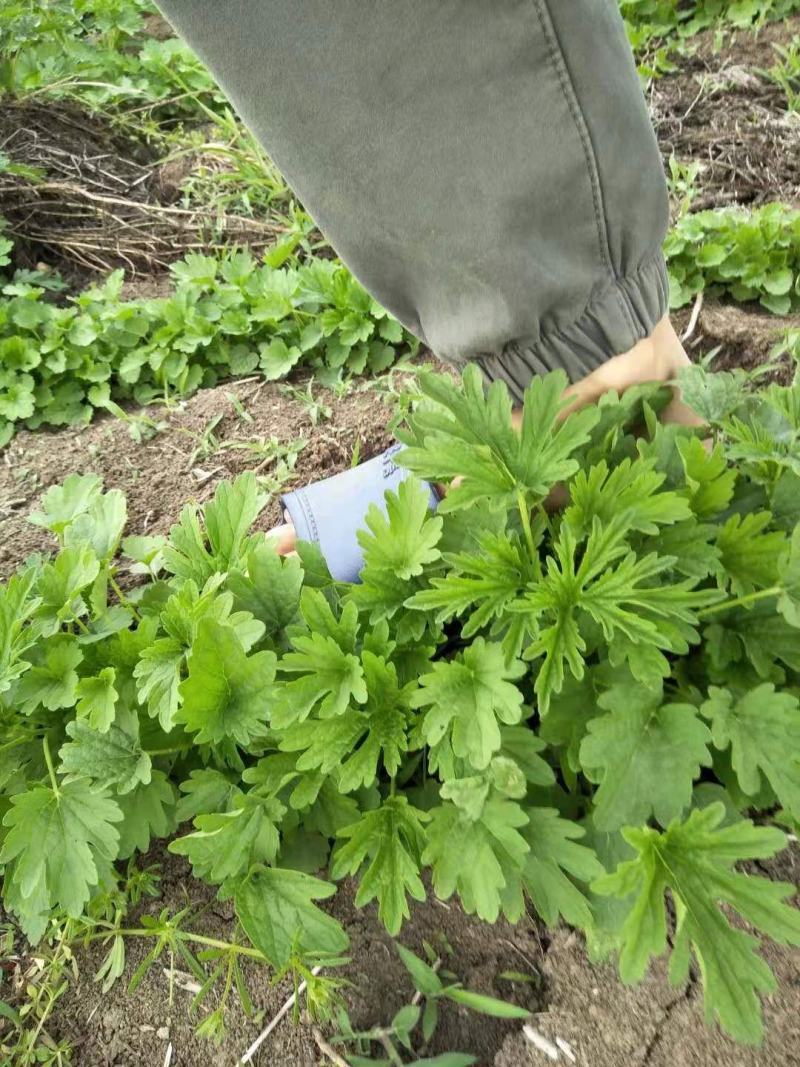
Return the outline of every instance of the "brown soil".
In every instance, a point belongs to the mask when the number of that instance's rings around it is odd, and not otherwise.
[[[748,370],[753,370],[771,361],[771,352],[787,331],[800,328],[800,315],[777,317],[754,305],[730,304],[710,301],[703,304],[693,332],[685,343],[688,351],[696,359],[718,350],[712,366],[717,370],[728,370],[738,367]],[[794,370],[794,362],[787,356],[777,360],[774,369],[766,373],[762,381],[778,381],[788,385]],[[689,306],[672,315],[678,334],[683,334],[688,327],[693,309]]]
[[[78,956],[80,974],[60,1003],[51,1036],[69,1039],[76,1047],[75,1063],[84,1067],[137,1067],[141,1064],[163,1064],[169,1042],[173,1045],[172,1067],[232,1067],[292,993],[290,982],[272,986],[265,969],[254,966],[244,969],[256,1016],[248,1020],[234,997],[226,1035],[219,1047],[194,1035],[194,1026],[219,1002],[212,996],[193,1017],[188,1014],[193,994],[176,985],[169,1003],[169,960],[158,961],[132,996],[125,993],[122,983],[106,996],[92,978],[106,953],[100,944]],[[467,988],[512,1001],[534,1011],[543,1009],[542,985],[539,979],[544,950],[535,924],[527,919],[514,928],[503,922],[491,927],[466,915],[452,902],[415,905],[401,936],[402,943],[424,957],[423,940],[440,954],[442,971],[452,971]],[[355,909],[353,883],[344,882],[331,903],[330,911],[345,925],[351,940],[350,963],[340,973],[351,985],[346,991],[347,1011],[356,1030],[388,1025],[396,1011],[413,998],[414,988],[373,907]],[[155,849],[143,862],[160,862],[162,868],[161,897],[144,910],[155,916],[165,906],[173,912],[190,902],[203,913],[189,928],[208,937],[229,938],[233,932],[231,905],[214,900],[213,890],[193,880],[186,861]],[[453,1005],[444,1007],[429,1053],[469,1049],[487,1065],[518,1024],[475,1015]],[[255,1066],[307,1067],[323,1061],[308,1025],[296,1027],[287,1017],[270,1036],[254,1060]],[[128,940],[128,976],[151,947],[147,942]],[[533,975],[532,983],[513,982],[499,978],[507,970]]]
[[[431,900],[415,907],[402,933],[401,942],[422,955],[424,940],[439,953],[444,971],[450,971],[470,989],[518,1003],[532,1011],[531,1025],[549,1040],[566,1042],[580,1066],[589,1067],[789,1067],[800,1063],[800,952],[765,942],[763,952],[778,980],[778,990],[764,1001],[766,1040],[761,1050],[739,1046],[703,1021],[702,990],[695,974],[685,988],[670,987],[663,959],[656,962],[640,986],[622,986],[612,965],[590,965],[580,936],[561,928],[548,938],[529,918],[513,928],[502,922],[492,927],[464,914],[455,903]],[[104,996],[93,977],[105,954],[101,945],[78,954],[79,976],[59,1003],[50,1036],[74,1042],[79,1067],[127,1067],[162,1063],[171,1042],[173,1067],[232,1066],[284,1003],[292,988],[285,982],[273,987],[262,968],[244,968],[256,1015],[248,1019],[233,997],[226,1036],[218,1046],[195,1036],[194,1027],[218,1002],[213,994],[198,1012],[190,1013],[192,993],[181,986],[187,976],[178,972],[170,997],[169,960],[158,961],[132,996],[120,984]],[[387,1025],[397,1010],[412,999],[414,989],[372,907],[355,909],[351,882],[344,882],[329,908],[344,924],[351,939],[350,964],[340,973],[352,984],[344,990],[348,1013],[357,1030]],[[519,1023],[497,1021],[446,1005],[429,1052],[470,1051],[483,1067],[545,1067],[549,1059],[531,1043]],[[190,903],[200,916],[186,927],[207,936],[225,939],[233,935],[232,908],[215,900],[210,889],[193,880],[183,861],[156,848],[143,862],[161,862],[161,897],[144,909],[154,915],[164,906],[172,912]],[[302,1067],[326,1063],[306,1022],[296,1028],[288,1018],[275,1029],[254,1059],[254,1064]],[[800,850],[795,846],[763,872],[797,884],[800,873]],[[128,940],[127,976],[141,962],[150,944]],[[510,971],[530,976],[529,984],[500,977]],[[563,1053],[558,1063],[570,1062]]]
[[[415,906],[401,936],[402,943],[422,955],[424,940],[439,953],[444,971],[450,971],[470,989],[518,1003],[532,1011],[531,1025],[549,1040],[566,1042],[582,1067],[791,1067],[800,1063],[800,952],[768,943],[762,948],[780,986],[764,1003],[766,1039],[762,1049],[740,1047],[703,1021],[701,988],[695,975],[685,988],[670,987],[663,959],[656,962],[640,986],[622,986],[612,965],[590,965],[580,936],[561,928],[548,938],[529,918],[513,928],[502,922],[492,927],[464,914],[454,902],[429,901]],[[194,1027],[218,1003],[213,995],[198,1012],[190,1014],[191,992],[181,987],[186,975],[178,973],[170,1001],[169,960],[158,961],[132,996],[120,984],[104,996],[93,977],[105,954],[98,945],[78,954],[79,976],[59,1004],[50,1034],[74,1042],[79,1067],[136,1067],[143,1063],[161,1064],[171,1042],[173,1067],[231,1067],[276,1013],[292,990],[285,982],[274,988],[261,968],[244,969],[256,1014],[249,1020],[233,998],[226,1036],[218,1047],[195,1036]],[[340,972],[352,985],[344,990],[348,1013],[357,1030],[387,1025],[397,1010],[412,999],[414,989],[372,907],[355,909],[352,883],[344,882],[329,910],[344,924],[351,939],[351,963]],[[503,1022],[446,1006],[429,1052],[470,1051],[482,1067],[544,1067],[550,1060],[529,1041],[518,1022]],[[231,906],[215,900],[209,888],[193,880],[184,861],[155,848],[143,861],[162,865],[161,897],[144,909],[153,915],[166,906],[172,913],[190,902],[200,915],[187,928],[210,937],[229,938],[233,931]],[[275,1029],[254,1059],[255,1066],[305,1067],[326,1063],[306,1022],[296,1028],[288,1018]],[[774,877],[799,883],[800,851],[796,846],[766,868]],[[129,940],[127,976],[140,963],[150,944]],[[530,976],[529,984],[502,978],[509,971]],[[563,1053],[558,1063],[570,1063]]]
[[[145,15],[143,22],[143,31],[145,35],[159,41],[163,41],[175,36],[174,32],[170,23],[159,14],[153,14]]]
[[[743,32],[726,39],[724,50],[714,51],[714,34],[706,34],[693,44],[693,53],[680,60],[679,72],[656,80],[650,91],[651,113],[665,162],[673,155],[682,163],[700,162],[704,169],[696,186],[703,191],[693,202],[692,210],[738,204],[755,206],[768,201],[778,200],[800,205],[800,114],[787,112],[786,98],[780,89],[759,73],[776,62],[774,43],[786,44],[800,32],[800,16],[763,27],[758,35]]]
[[[332,417],[314,428],[301,403],[287,395],[279,385],[244,379],[200,391],[172,412],[153,406],[143,413],[163,427],[148,439],[138,442],[131,437],[131,426],[118,419],[102,417],[89,426],[52,432],[21,432],[0,455],[0,575],[7,574],[31,553],[52,548],[50,535],[26,521],[26,515],[37,506],[42,492],[71,473],[97,473],[107,488],[120,487],[128,498],[128,532],[167,533],[186,501],[210,499],[219,483],[248,468],[258,468],[262,458],[240,448],[224,447],[273,437],[285,444],[302,437],[307,440],[287,488],[329,475],[350,465],[355,454],[366,460],[390,443],[386,427],[391,414],[372,386],[355,389],[337,402],[319,386],[313,393],[331,405]],[[280,508],[275,498],[259,517],[258,526],[269,528],[280,520]],[[219,415],[220,419],[211,432],[216,443],[203,450],[204,435]],[[249,421],[238,414],[232,397],[247,410]],[[259,472],[268,476],[272,466],[266,465]]]
[[[702,987],[695,973],[685,987],[673,988],[667,981],[665,960],[658,960],[640,986],[623,986],[611,965],[593,966],[587,962],[582,942],[574,933],[558,931],[549,946],[544,963],[548,1010],[534,1018],[536,1029],[553,1043],[558,1038],[568,1043],[581,1067],[798,1067],[800,1063],[800,951],[765,942],[761,951],[777,978],[778,989],[764,1000],[765,1042],[760,1050],[739,1045],[703,1022]],[[519,1032],[507,1039],[494,1067],[543,1067],[549,1061]],[[764,864],[761,873],[800,886],[800,849],[796,844],[776,859]],[[566,1066],[568,1060],[563,1056],[558,1061]]]
[[[16,266],[33,268],[41,259],[62,271],[77,289],[87,284],[86,268],[105,267],[106,263],[131,267],[126,257],[95,258],[99,250],[91,245],[97,234],[96,214],[106,197],[128,202],[130,214],[153,199],[152,151],[143,143],[124,137],[102,116],[91,116],[73,103],[66,101],[5,100],[0,105],[0,146],[11,162],[35,168],[40,176],[35,182],[9,172],[0,174],[0,196],[9,234],[15,238],[14,258]]]

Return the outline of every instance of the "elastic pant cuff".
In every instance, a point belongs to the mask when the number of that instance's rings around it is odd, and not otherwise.
[[[564,369],[572,383],[583,378],[614,356],[624,353],[650,334],[669,309],[669,284],[664,256],[659,252],[658,256],[642,264],[636,271],[618,279],[593,297],[578,320],[562,329],[543,329],[538,338],[523,338],[507,343],[501,353],[482,355],[475,360],[488,381],[504,380],[516,401],[522,401],[524,391],[533,377],[558,368]]]

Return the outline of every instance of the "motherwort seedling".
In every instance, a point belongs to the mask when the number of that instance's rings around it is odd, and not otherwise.
[[[300,958],[307,968],[347,953],[348,935],[326,905],[344,876],[356,879],[356,906],[376,902],[379,919],[394,936],[427,890],[486,920],[519,920],[530,907],[549,927],[562,920],[584,931],[593,958],[616,954],[625,981],[640,981],[653,958],[669,953],[671,979],[683,982],[694,959],[701,974],[707,1015],[740,1040],[757,1043],[763,1034],[759,996],[776,985],[755,935],[800,944],[800,916],[784,902],[794,887],[736,870],[736,863],[776,855],[800,814],[800,379],[753,392],[746,377],[692,368],[681,379],[684,398],[709,424],[703,432],[657,421],[665,391],[643,386],[563,418],[564,376],[553,373],[528,387],[520,431],[512,427],[510,398],[501,384],[485,392],[476,369],[463,378],[424,374],[398,460],[421,479],[455,484],[432,515],[426,488],[412,476],[366,517],[360,585],[333,582],[317,547],[300,544],[297,558],[280,558],[254,523],[265,501],[252,471],[221,485],[206,505],[187,504],[167,537],[129,545],[134,565],[152,561],[142,585],[125,594],[117,581],[125,499],[92,477],[72,477],[48,491],[34,520],[58,540],[54,558],[31,558],[0,590],[0,785],[4,797],[3,902],[35,944],[56,914],[79,922],[114,877],[115,866],[183,828],[169,846],[233,905],[243,934],[233,947],[205,943],[222,985],[236,986],[236,960],[253,957],[281,973]],[[178,954],[192,939],[166,915],[148,934]],[[426,1000],[469,997],[439,977]],[[544,505],[559,482],[570,502],[555,514]]]

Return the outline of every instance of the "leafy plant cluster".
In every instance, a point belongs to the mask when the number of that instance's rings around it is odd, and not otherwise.
[[[314,368],[324,380],[334,381],[344,374],[381,371],[418,344],[391,315],[378,305],[339,262],[317,259],[296,268],[258,264],[249,252],[232,252],[220,258],[191,254],[171,267],[175,288],[169,297],[120,300],[124,272],[114,271],[103,285],[90,288],[59,307],[27,271],[3,285],[0,301],[0,446],[8,441],[16,428],[89,422],[95,409],[130,398],[140,404],[182,396],[232,375],[260,373],[270,380],[282,378],[300,364]]]
[[[676,308],[686,305],[701,291],[706,290],[711,295],[727,295],[738,301],[758,301],[762,306],[779,315],[784,315],[800,307],[800,212],[776,203],[750,211],[742,209],[723,209],[684,214],[678,219],[667,237],[664,248],[669,267],[671,307]]]
[[[630,42],[640,64],[640,73],[648,78],[674,70],[673,56],[687,47],[688,39],[705,30],[714,30],[758,28],[767,22],[785,18],[800,9],[799,0],[618,0]]]
[[[520,432],[511,428],[511,399],[499,383],[486,394],[474,367],[459,386],[445,376],[422,376],[424,401],[411,418],[400,460],[417,476],[442,482],[463,475],[431,516],[424,487],[412,478],[367,514],[361,584],[334,583],[316,547],[301,544],[298,558],[280,558],[254,524],[263,502],[252,473],[220,486],[205,508],[187,504],[168,537],[125,535],[125,497],[92,477],[75,475],[48,491],[32,521],[56,535],[58,554],[30,559],[0,590],[0,775],[5,907],[36,942],[54,917],[78,917],[116,878],[114,866],[182,828],[169,847],[232,903],[254,954],[277,970],[339,960],[348,947],[344,929],[319,905],[336,891],[315,872],[358,878],[357,905],[375,902],[382,922],[396,935],[430,873],[434,894],[488,920],[521,918],[528,901],[548,926],[562,919],[585,930],[593,956],[617,952],[623,979],[638,981],[653,957],[671,951],[670,976],[681,983],[696,960],[702,976],[708,1017],[745,1042],[762,1036],[758,995],[775,987],[754,935],[728,920],[731,908],[753,929],[783,942],[800,943],[800,914],[783,902],[793,887],[735,871],[735,862],[777,854],[800,815],[800,381],[751,394],[744,375],[690,371],[682,382],[686,398],[709,423],[710,449],[695,430],[657,422],[662,393],[643,387],[562,419],[563,376],[557,372],[530,385]],[[569,505],[551,513],[547,499],[560,482],[569,489]]]
[[[226,102],[210,75],[184,43],[175,37],[160,42],[144,35],[144,15],[157,13],[150,0],[47,0],[38,4],[18,0],[4,5],[0,18],[0,89],[19,97],[33,92],[77,98],[94,109],[120,112],[148,105],[156,119],[197,121],[205,110],[225,112]],[[657,58],[654,69],[668,69],[668,56],[678,42],[711,27],[755,28],[770,20],[781,19],[798,10],[797,0],[618,0],[631,42],[646,68]]]
[[[0,445],[7,443],[16,428],[85,422],[110,402],[131,399],[143,404],[186,394],[232,375],[263,373],[269,380],[284,377],[299,364],[313,368],[325,383],[346,374],[386,370],[400,354],[416,350],[417,341],[364,291],[342,264],[315,258],[296,267],[259,265],[248,252],[232,252],[220,258],[192,254],[171,267],[176,289],[168,298],[121,300],[123,272],[115,271],[102,286],[91,288],[59,307],[49,296],[54,280],[20,271],[3,287],[0,302]],[[777,203],[752,211],[726,209],[681,215],[667,238],[664,249],[669,265],[672,307],[683,307],[702,290],[760,304],[776,314],[787,314],[800,304],[800,213]],[[12,243],[0,237],[0,260],[7,262]]]
[[[795,36],[788,45],[784,46],[778,44],[774,45],[777,56],[777,62],[764,72],[766,76],[781,88],[786,98],[788,110],[794,112],[800,111],[800,37]]]
[[[144,15],[157,13],[155,6],[145,0],[44,0],[40,3],[16,0],[4,4],[0,13],[0,93],[18,98],[45,93],[53,99],[66,98],[75,100],[94,110],[120,114],[136,110],[141,126],[143,108],[159,124],[202,120],[209,110],[222,115],[228,108],[226,100],[207,70],[182,40],[173,37],[161,42],[144,34]]]

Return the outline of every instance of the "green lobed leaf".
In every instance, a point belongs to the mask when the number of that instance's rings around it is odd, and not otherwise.
[[[105,791],[93,787],[83,778],[60,784],[57,791],[49,785],[37,785],[11,798],[11,806],[4,816],[3,825],[8,828],[0,855],[0,863],[6,864],[4,895],[7,905],[24,921],[33,941],[38,940],[44,931],[43,915],[54,906],[62,908],[72,917],[79,917],[89,899],[91,889],[98,884],[99,871],[117,856],[119,833],[114,825],[122,820],[122,812]]]
[[[425,889],[420,877],[420,857],[425,841],[423,825],[428,819],[427,815],[411,806],[404,796],[388,797],[376,810],[364,812],[358,822],[339,830],[337,836],[346,842],[335,850],[331,873],[336,880],[363,868],[355,901],[359,907],[377,898],[379,916],[390,934],[398,934],[404,919],[409,917],[408,895],[417,900],[425,900]]]
[[[140,746],[136,722],[126,722],[122,725],[111,725],[107,731],[101,733],[84,720],[78,719],[66,725],[66,732],[70,740],[62,746],[59,752],[62,773],[72,776],[84,777],[104,787],[113,787],[117,793],[124,794],[134,789],[138,783],[147,785],[151,779],[151,759]]]
[[[461,387],[444,375],[422,374],[419,379],[421,391],[433,403],[416,411],[411,421],[411,433],[403,438],[409,446],[398,456],[398,462],[420,477],[437,483],[460,479],[438,507],[442,515],[487,499],[516,508],[520,494],[529,503],[544,499],[555,483],[569,478],[579,468],[574,453],[585,443],[598,415],[590,406],[559,421],[567,377],[559,372],[533,379],[525,394],[520,429],[512,427],[510,394],[502,383],[493,383],[486,392],[480,371],[473,364],[465,369]]]
[[[712,736],[692,704],[664,703],[660,689],[653,690],[640,685],[621,683],[599,696],[598,704],[609,713],[587,723],[587,734],[580,746],[580,760],[587,776],[600,785],[594,796],[594,822],[599,830],[614,830],[622,826],[646,822],[652,813],[664,827],[690,805],[693,783],[703,767],[712,764],[708,746]]]
[[[231,882],[245,875],[254,863],[273,862],[277,856],[280,841],[278,828],[286,809],[278,800],[249,793],[236,796],[229,811],[197,815],[194,819],[195,831],[171,842],[169,848],[170,852],[188,857],[195,876],[214,884],[229,886]]]
[[[758,793],[762,784],[762,774],[766,777],[782,805],[796,817],[800,817],[800,702],[795,694],[777,691],[772,683],[764,683],[736,697],[727,689],[712,686],[700,711],[711,723],[713,743],[719,749],[727,749],[730,745],[732,764],[740,787],[745,794],[752,796]]]
[[[587,930],[594,924],[587,898],[575,882],[587,885],[605,873],[593,850],[576,842],[586,834],[581,827],[559,816],[556,810],[544,808],[527,808],[528,823],[521,832],[530,849],[526,857],[522,875],[523,883],[538,913],[548,926],[554,927],[561,917],[568,924]]]
[[[447,734],[455,755],[468,761],[477,771],[485,768],[501,744],[500,722],[513,726],[522,719],[522,695],[512,681],[524,675],[524,666],[517,661],[507,664],[501,647],[479,638],[454,660],[433,663],[431,672],[420,677],[421,688],[411,695],[411,706],[418,708],[428,708],[421,727],[422,734],[429,745],[437,745]]]
[[[339,955],[347,949],[349,940],[339,922],[319,909],[313,901],[328,899],[335,894],[335,886],[298,871],[256,866],[236,888],[234,899],[237,916],[251,942],[277,971],[283,970],[295,954],[325,955]]]
[[[501,911],[512,921],[519,919],[523,909],[520,876],[530,847],[518,829],[527,825],[528,817],[519,805],[511,801],[491,799],[483,806],[480,820],[474,821],[465,816],[452,804],[441,805],[430,813],[431,821],[427,831],[427,844],[421,860],[432,867],[434,891],[442,899],[447,899],[456,891],[465,910],[489,922],[496,921]]]
[[[196,742],[217,744],[229,739],[246,746],[265,726],[269,712],[271,687],[275,677],[276,655],[266,650],[247,656],[233,628],[204,617],[198,625],[198,634],[188,660],[188,677],[179,685],[182,703],[176,719],[195,735]]]
[[[365,517],[366,530],[358,531],[358,542],[362,549],[367,573],[384,571],[404,581],[422,574],[424,567],[436,561],[440,555],[437,544],[441,535],[443,519],[438,516],[430,516],[430,489],[414,479],[405,479],[395,492],[386,492],[386,514],[377,504],[371,504]]]
[[[123,815],[118,828],[120,836],[118,858],[122,860],[147,851],[152,841],[167,838],[175,829],[178,821],[175,815],[176,790],[162,770],[152,770],[149,783],[139,783],[129,792],[116,798],[116,802]]]
[[[614,873],[598,879],[593,885],[595,892],[623,897],[636,896],[621,933],[620,974],[626,983],[641,980],[651,957],[661,955],[667,947],[667,919],[665,893],[669,890],[676,909],[678,923],[670,975],[678,981],[685,977],[691,950],[700,964],[706,1012],[709,1021],[717,1018],[724,1029],[739,1041],[758,1045],[764,1036],[759,993],[770,994],[777,984],[769,968],[757,952],[758,938],[730,924],[719,904],[726,904],[757,930],[784,944],[800,945],[800,913],[781,901],[794,893],[794,886],[733,871],[735,861],[771,857],[785,845],[785,836],[774,828],[756,827],[747,819],[721,828],[726,810],[718,803],[691,812],[685,822],[675,821],[662,833],[652,829],[626,829],[624,836],[637,853],[636,858],[623,862]]]
[[[119,694],[114,685],[117,671],[112,667],[105,667],[96,676],[81,678],[77,684],[77,693],[78,699],[76,711],[79,718],[85,718],[92,729],[102,733],[107,732],[114,721],[116,704]]]
[[[74,706],[79,694],[79,678],[76,669],[83,660],[83,654],[74,637],[67,634],[58,634],[40,643],[35,653],[35,662],[21,677],[15,689],[15,699],[24,714],[32,714],[40,707],[53,711]]]

